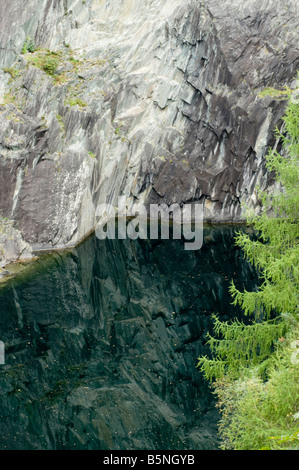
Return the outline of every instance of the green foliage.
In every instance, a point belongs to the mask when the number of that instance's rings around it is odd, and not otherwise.
[[[55,76],[54,75],[60,63],[61,59],[61,54],[58,52],[40,50],[30,56],[27,59],[31,64],[41,69],[46,73],[51,76]]]
[[[69,59],[73,64],[79,64],[80,62],[80,60],[79,59],[75,59],[72,55]]]
[[[286,331],[286,323],[275,319],[271,321],[263,322],[255,322],[251,325],[247,325],[237,320],[231,323],[226,322],[222,322],[214,315],[214,332],[215,336],[208,335],[208,344],[214,357],[212,360],[205,357],[199,358],[198,366],[202,371],[208,380],[215,378],[222,378],[226,375],[232,378],[238,378],[242,370],[263,363],[260,372],[266,369],[267,364],[267,360],[273,350],[273,345]]]
[[[262,284],[258,292],[239,292],[233,283],[230,290],[234,300],[234,304],[239,304],[246,314],[258,314],[262,312],[268,315],[273,311],[294,313],[298,311],[299,249],[299,227],[298,222],[299,192],[299,101],[290,99],[283,121],[285,125],[285,135],[277,130],[277,135],[282,139],[286,155],[282,156],[274,150],[270,151],[267,157],[267,168],[275,172],[277,182],[282,186],[283,190],[270,195],[266,192],[258,192],[264,206],[262,212],[258,217],[248,211],[246,213],[248,222],[254,227],[259,236],[258,240],[253,240],[246,234],[239,232],[236,242],[243,250],[248,260],[255,265],[261,274]]]
[[[219,432],[222,438],[222,448],[240,450],[279,449],[299,448],[298,432],[299,425],[295,415],[298,411],[299,381],[299,366],[292,358],[294,340],[299,337],[299,325],[297,321],[296,323],[279,345],[269,361],[268,380],[264,382],[255,368],[247,371],[247,375],[233,381],[227,376],[215,382],[215,393],[218,397],[218,401],[221,414],[221,421],[219,427]]]
[[[18,77],[18,76],[20,73],[20,71],[12,67],[8,67],[10,68],[5,68],[3,69],[5,73],[9,73],[13,79]]]
[[[46,56],[44,60],[41,68],[47,73],[50,75],[54,75],[55,72],[59,64],[59,59],[50,55],[48,56]]]
[[[208,343],[210,347],[212,358],[203,357],[199,358],[198,366],[208,380],[213,380],[214,392],[217,396],[221,415],[219,426],[223,449],[299,449],[298,433],[299,359],[299,320],[298,316],[299,234],[298,218],[299,200],[299,172],[298,168],[299,152],[299,85],[296,90],[288,95],[289,101],[283,120],[284,128],[276,133],[283,145],[281,155],[274,149],[270,151],[267,157],[267,168],[274,172],[279,188],[276,193],[258,192],[262,202],[262,211],[258,216],[246,210],[247,221],[256,230],[256,240],[241,231],[237,234],[236,243],[243,251],[246,257],[257,269],[260,274],[261,284],[258,290],[251,292],[238,290],[233,282],[230,291],[235,305],[240,305],[245,315],[250,315],[254,318],[252,324],[245,325],[237,320],[229,324],[214,317],[214,336],[209,336]]]
[[[276,98],[278,98],[287,99],[289,92],[289,88],[286,87],[284,90],[280,90],[276,89],[273,87],[266,87],[260,92],[259,93],[259,97],[264,98],[262,97],[270,96]]]
[[[21,53],[24,54],[29,53],[33,53],[36,49],[35,43],[33,39],[28,36],[27,36],[26,40],[22,48]]]
[[[81,108],[87,107],[89,105],[86,102],[81,99],[76,97],[72,97],[65,101],[66,106],[67,105],[74,106],[79,106]]]
[[[299,431],[296,431],[292,434],[288,434],[280,436],[274,436],[270,438],[274,443],[274,445],[267,447],[261,449],[263,450],[268,450],[272,448],[279,449],[286,447],[290,449],[291,448],[295,450],[299,450]]]

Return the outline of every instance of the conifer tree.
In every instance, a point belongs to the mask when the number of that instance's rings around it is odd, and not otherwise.
[[[230,288],[233,304],[240,306],[244,314],[253,316],[253,324],[245,324],[236,320],[231,323],[221,322],[215,315],[214,320],[214,336],[209,336],[208,342],[212,357],[199,357],[198,366],[208,380],[214,380],[214,387],[222,417],[219,427],[223,440],[223,448],[247,449],[256,448],[275,448],[297,446],[299,434],[294,416],[298,417],[298,396],[299,392],[298,377],[298,363],[291,360],[292,353],[299,343],[298,295],[299,291],[299,227],[298,222],[299,193],[299,74],[295,91],[288,91],[288,101],[281,130],[276,130],[276,135],[282,144],[280,154],[276,148],[270,150],[266,159],[267,169],[274,172],[277,185],[277,192],[258,191],[263,206],[259,215],[246,210],[247,222],[255,229],[256,239],[243,232],[238,232],[235,243],[241,247],[246,257],[257,269],[260,276],[260,287],[255,291],[238,290],[233,281]]]

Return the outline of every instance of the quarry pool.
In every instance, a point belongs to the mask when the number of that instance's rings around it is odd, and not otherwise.
[[[206,345],[207,333],[212,330],[211,314],[216,313],[225,321],[241,314],[231,303],[228,287],[233,278],[238,287],[251,288],[257,281],[255,272],[243,258],[242,252],[234,245],[234,237],[237,227],[231,226],[205,227],[203,247],[197,251],[185,251],[182,240],[98,240],[93,234],[75,249],[43,255],[40,259],[18,276],[0,287],[0,338],[5,348],[5,361],[0,367],[0,449],[19,450],[55,450],[66,449],[109,450],[213,450],[219,447],[217,432],[218,413],[210,388],[196,367],[198,355],[208,354]]]

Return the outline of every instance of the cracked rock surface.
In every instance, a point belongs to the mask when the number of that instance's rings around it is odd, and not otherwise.
[[[8,273],[5,269],[6,265],[13,262],[26,262],[32,260],[34,257],[31,246],[26,242],[24,240],[21,233],[14,225],[12,221],[3,219],[0,219],[0,279]]]
[[[220,222],[242,220],[241,202],[259,211],[256,188],[270,186],[272,181],[265,169],[265,156],[268,146],[274,143],[273,130],[279,124],[286,103],[281,96],[260,95],[267,86],[282,90],[286,86],[293,86],[299,61],[298,38],[298,0],[277,1],[267,0],[253,0],[244,4],[241,0],[200,2],[191,0],[85,0],[41,0],[5,2],[1,0],[0,31],[0,80],[0,215],[16,221],[25,241],[34,249],[75,245],[95,227],[95,210],[100,203],[107,202],[116,206],[119,194],[126,196],[129,203],[188,203],[198,201],[203,203],[205,220]],[[37,51],[20,54],[27,37],[32,38],[38,47]]]

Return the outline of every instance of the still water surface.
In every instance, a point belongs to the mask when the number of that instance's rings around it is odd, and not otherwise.
[[[93,235],[74,250],[43,256],[21,275],[0,288],[0,339],[5,343],[5,365],[0,365],[0,449],[20,450],[25,449],[57,450],[61,449],[148,450],[176,450],[217,449],[219,445],[217,434],[217,411],[209,386],[196,368],[197,356],[208,353],[206,345],[207,332],[212,330],[211,313],[217,313],[224,321],[241,314],[232,306],[228,288],[232,278],[239,287],[251,288],[256,282],[256,275],[233,242],[235,227],[205,228],[203,248],[198,251],[185,251],[183,242],[176,240],[113,240],[99,241]]]

